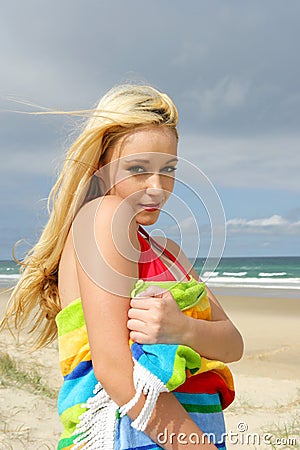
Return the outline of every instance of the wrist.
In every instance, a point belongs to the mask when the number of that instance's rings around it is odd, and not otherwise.
[[[193,331],[194,324],[193,323],[193,319],[190,317],[182,313],[182,316],[181,325],[179,328],[179,340],[178,342],[182,345],[188,346],[190,347],[191,346]]]

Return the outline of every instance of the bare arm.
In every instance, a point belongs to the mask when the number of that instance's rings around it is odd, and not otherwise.
[[[121,201],[117,197],[111,196],[102,203],[95,216],[89,213],[88,206],[77,217],[78,230],[84,232],[82,245],[77,240],[77,253],[78,257],[77,270],[83,307],[88,333],[95,375],[111,398],[120,406],[128,402],[135,395],[135,389],[133,383],[133,363],[128,343],[129,337],[129,332],[126,326],[130,300],[128,294],[138,276],[138,266],[136,260],[136,250],[138,246],[135,221],[130,222],[132,211],[126,212],[115,222],[121,224],[120,230],[117,228],[119,248],[117,248],[111,232],[111,224]],[[161,394],[146,430],[151,439],[157,442],[157,435],[167,430],[169,434],[183,432],[187,434],[192,433],[203,434],[173,394]],[[95,225],[95,239],[98,252],[103,256],[99,259],[95,254],[88,236],[91,231],[88,223],[93,218]],[[142,396],[137,404],[128,414],[131,419],[136,419],[143,406],[146,399]],[[173,444],[167,443],[162,447],[168,450],[195,448],[190,444],[186,445],[175,440]],[[111,272],[111,289],[105,288],[105,281],[101,278],[101,274]],[[89,271],[82,262],[86,258],[92,265]],[[217,448],[206,442],[201,448]],[[80,242],[80,233],[76,235]],[[98,269],[94,272],[94,263]],[[126,228],[125,223],[131,224]],[[118,283],[113,282],[118,279]]]
[[[212,320],[210,321],[192,319],[187,317],[188,321],[186,328],[185,326],[184,342],[191,347],[198,351],[201,355],[211,359],[216,359],[227,363],[239,360],[242,356],[244,348],[244,344],[241,334],[229,318],[213,293],[206,284],[207,294],[211,304]],[[190,275],[197,280],[202,281],[196,272],[193,268],[190,271]],[[186,267],[190,264],[186,256],[182,253],[182,262]]]
[[[130,303],[133,308],[129,311],[129,322],[128,327],[132,332],[131,337],[141,343],[179,343],[191,347],[201,355],[209,359],[214,359],[226,362],[238,361],[241,357],[243,352],[243,341],[239,332],[225,312],[220,304],[210,289],[206,287],[211,306],[212,316],[212,320],[210,321],[195,319],[182,314],[171,296],[166,296],[162,299],[149,298],[144,300],[134,300]],[[174,255],[178,256],[178,260],[191,276],[197,280],[201,281],[198,275],[192,267],[191,269],[191,264],[177,244],[172,241],[168,240],[167,247]]]

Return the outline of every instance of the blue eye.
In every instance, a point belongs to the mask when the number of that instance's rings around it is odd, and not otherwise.
[[[150,171],[149,173],[143,166],[139,166],[138,165],[134,166],[127,168],[127,172],[128,171],[133,174],[152,173],[154,173]],[[176,167],[172,166],[167,166],[162,169],[161,168],[161,172],[170,173],[174,172],[176,169]]]
[[[172,172],[176,171],[177,167],[172,166],[169,166],[165,167],[163,170],[162,168],[162,172],[172,173]]]
[[[145,172],[145,169],[141,166],[134,166],[130,167],[127,169],[129,172],[137,174]]]

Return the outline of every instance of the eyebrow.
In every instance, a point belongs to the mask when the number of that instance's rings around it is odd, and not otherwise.
[[[138,158],[136,159],[127,159],[123,160],[127,163],[138,162],[146,163],[150,163],[150,160]],[[175,157],[165,163],[168,164],[172,162],[178,162],[178,158],[176,157]]]

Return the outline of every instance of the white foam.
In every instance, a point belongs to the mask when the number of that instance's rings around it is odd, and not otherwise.
[[[203,280],[211,287],[217,286],[224,287],[246,287],[257,288],[290,289],[295,289],[300,290],[300,278],[287,278],[283,279],[265,278],[256,278],[254,277],[250,278],[228,277],[219,277],[210,279],[203,276]]]
[[[272,273],[268,273],[260,272],[258,275],[261,277],[266,277],[281,276],[287,275],[287,273],[285,272]]]
[[[0,288],[4,288],[13,287],[17,282],[20,278],[20,274],[0,274]]]
[[[2,280],[4,279],[9,280],[14,279],[18,279],[20,278],[20,274],[10,274],[12,275],[4,274],[0,274],[0,279]]]
[[[246,272],[223,272],[223,275],[229,276],[240,277],[244,276],[248,273]]]
[[[207,271],[203,274],[203,278],[218,277],[219,273],[220,272],[211,272]]]

